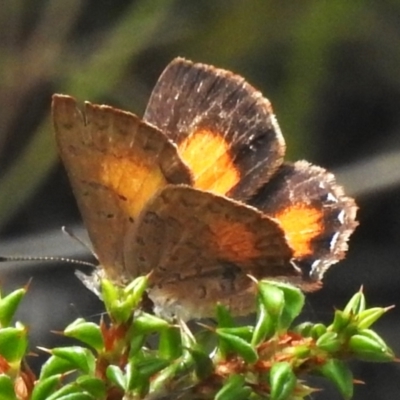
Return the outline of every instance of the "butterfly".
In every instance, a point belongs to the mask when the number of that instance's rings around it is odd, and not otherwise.
[[[143,117],[108,106],[85,103],[84,110],[80,111],[74,98],[63,95],[54,95],[52,108],[57,146],[101,269],[107,277],[123,285],[138,276],[152,272],[148,294],[158,314],[188,319],[212,316],[217,303],[223,304],[235,315],[246,315],[255,310],[255,284],[248,276],[289,282],[308,292],[320,288],[323,275],[330,266],[344,257],[348,239],[356,226],[356,204],[336,182],[333,175],[324,169],[304,161],[284,163],[285,142],[269,101],[241,77],[229,71],[176,57],[164,70],[154,88]]]

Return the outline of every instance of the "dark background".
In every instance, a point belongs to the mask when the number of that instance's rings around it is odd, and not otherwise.
[[[177,55],[232,70],[242,75],[271,100],[287,142],[289,160],[304,158],[334,171],[348,192],[358,200],[360,225],[352,238],[347,259],[327,272],[324,290],[308,296],[307,318],[330,321],[334,307],[342,307],[350,296],[362,285],[371,306],[398,304],[400,296],[400,276],[398,272],[400,245],[400,4],[396,1],[305,0],[300,2],[258,0],[244,1],[205,0],[199,3],[182,0],[113,0],[20,1],[6,0],[0,3],[0,248],[1,254],[70,256],[83,258],[88,252],[78,243],[60,234],[62,224],[74,228],[80,219],[65,173],[57,158],[49,118],[51,93],[67,93],[79,99],[114,105],[141,115],[156,79],[167,63]],[[1,269],[1,284],[7,291],[33,280],[19,318],[29,325],[33,344],[51,347],[62,342],[56,335],[42,336],[51,330],[59,330],[79,316],[94,317],[102,310],[100,302],[75,278],[73,268],[68,265],[6,263]],[[356,364],[352,367],[356,378],[367,383],[356,387],[355,399],[398,399],[400,391],[400,371],[396,364]],[[400,309],[394,309],[375,328],[400,355]],[[322,394],[316,394],[312,398],[339,399],[338,393],[328,386]]]

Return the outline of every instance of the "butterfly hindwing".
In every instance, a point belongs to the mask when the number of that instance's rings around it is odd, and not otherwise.
[[[329,266],[343,258],[347,249],[347,240],[358,224],[355,220],[357,207],[353,199],[345,195],[343,189],[336,182],[334,175],[322,168],[311,164],[305,161],[299,161],[293,164],[283,164],[268,184],[251,200],[250,204],[279,221],[280,225],[284,231],[289,244],[294,252],[294,262],[303,269],[304,276],[310,278],[310,282],[304,281],[304,289],[312,289],[309,283],[319,281]]]
[[[168,186],[151,199],[140,215],[132,240],[133,244],[129,264],[136,265],[137,273],[142,274],[152,271],[153,287],[150,291],[150,297],[162,309],[167,309],[182,308],[185,313],[195,313],[198,317],[212,315],[217,300],[230,308],[234,314],[246,314],[254,309],[254,286],[247,274],[260,278],[268,277],[272,279],[282,277],[297,279],[300,273],[290,262],[292,253],[278,224],[274,221],[253,208],[229,199],[185,186]]]

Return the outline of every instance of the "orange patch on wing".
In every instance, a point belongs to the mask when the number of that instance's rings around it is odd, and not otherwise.
[[[230,146],[220,134],[207,129],[200,129],[179,144],[179,151],[180,155],[184,161],[189,167],[193,173],[194,179],[194,187],[199,189],[211,191],[216,194],[224,195],[240,181],[240,173],[235,165],[229,152]]]
[[[99,182],[114,192],[124,200],[123,205],[128,214],[133,217],[137,216],[147,202],[159,189],[167,184],[166,180],[159,168],[151,168],[151,166],[146,164],[146,159],[142,157],[138,154],[136,158],[119,158],[112,155],[106,155],[102,157],[98,174]]]
[[[257,257],[261,252],[255,247],[256,239],[254,232],[245,229],[245,227],[242,223],[222,221],[215,221],[210,227],[214,235],[219,237],[217,251],[220,257],[231,261],[240,264],[247,260],[251,260]]]
[[[322,232],[323,228],[322,215],[320,211],[314,208],[309,207],[304,204],[296,204],[284,209],[279,213],[274,216],[279,222],[285,233],[288,243],[294,252],[294,257],[302,257],[313,254],[312,240]]]

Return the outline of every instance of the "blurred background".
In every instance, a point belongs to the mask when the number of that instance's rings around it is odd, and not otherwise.
[[[66,175],[57,157],[49,115],[51,95],[56,92],[69,94],[80,100],[113,105],[141,115],[158,76],[172,58],[179,56],[225,68],[242,75],[271,100],[287,142],[288,160],[305,159],[334,171],[347,193],[355,197],[360,208],[359,217],[360,225],[352,237],[347,259],[327,272],[324,289],[308,297],[307,318],[330,321],[335,307],[341,307],[362,284],[370,305],[379,306],[398,304],[400,297],[400,275],[398,271],[400,255],[400,2],[393,0],[371,1],[321,0],[305,0],[298,2],[262,0],[204,0],[199,2],[180,0],[64,0],[4,0],[0,5],[0,253],[8,255],[65,256],[90,260],[87,249],[61,233],[60,227],[65,224],[78,235],[83,235],[78,212]],[[60,344],[62,339],[48,331],[60,330],[77,317],[96,317],[102,310],[100,301],[78,281],[71,266],[64,263],[3,263],[0,267],[0,280],[5,292],[25,284],[33,277],[28,294],[20,313],[20,319],[29,325],[33,344],[48,347]],[[366,382],[356,387],[354,399],[397,399],[400,392],[400,366],[393,364],[354,363],[353,368],[355,378]],[[375,328],[400,355],[400,307],[383,317]],[[340,399],[339,394],[327,384],[322,393],[314,395],[315,399]],[[41,358],[31,360],[34,366],[40,363]]]

